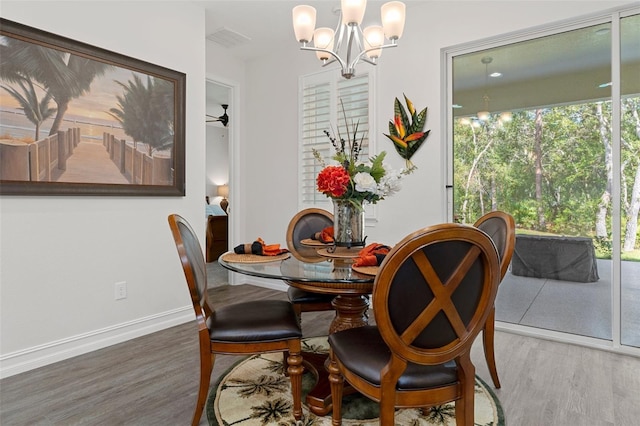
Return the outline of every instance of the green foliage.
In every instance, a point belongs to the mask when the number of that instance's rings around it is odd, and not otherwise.
[[[593,242],[596,253],[597,258],[607,259],[611,259],[613,250],[612,243],[611,239],[607,237],[608,238],[602,237],[593,237]]]
[[[496,115],[483,122],[454,122],[454,182],[454,216],[465,223],[471,223],[488,211],[498,209],[512,213],[519,229],[565,235],[595,236],[597,215],[603,195],[610,190],[609,176],[616,171],[608,170],[611,132],[609,126],[611,111],[610,101],[548,108],[540,110],[543,124],[541,140],[535,141],[535,123],[536,111],[522,111],[514,113],[511,122],[501,123]],[[621,154],[622,206],[622,233],[628,220],[639,220],[636,216],[628,218],[625,213],[630,212],[633,188],[640,159],[640,119],[640,98],[626,98],[623,103],[622,150]],[[540,143],[541,189],[536,192],[536,143]],[[603,256],[611,253],[605,240],[598,242],[598,252]],[[606,226],[609,233],[611,228],[611,205],[608,204]],[[635,248],[640,250],[640,229],[636,233]]]

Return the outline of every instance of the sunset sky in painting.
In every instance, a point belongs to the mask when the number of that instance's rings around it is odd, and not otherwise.
[[[103,75],[95,78],[91,85],[90,91],[80,97],[72,99],[67,110],[66,115],[72,115],[92,119],[111,122],[118,122],[108,112],[109,109],[117,106],[117,101],[116,96],[123,94],[123,88],[115,82],[116,80],[125,84],[132,79],[134,72],[128,69],[117,66],[113,66]],[[0,88],[0,108],[7,109],[9,108],[13,109],[20,108],[18,101],[5,90]],[[18,85],[0,79],[0,84],[16,88],[21,92]],[[146,84],[146,74],[138,73],[142,80]],[[44,91],[38,89],[40,100],[44,94]],[[55,107],[55,103],[52,99],[50,106]],[[39,86],[38,82],[34,82],[35,86]]]
[[[123,68],[113,67],[102,76],[95,78],[91,85],[90,91],[82,96],[71,100],[67,114],[72,115],[115,122],[116,120],[105,111],[117,106],[117,101],[116,96],[122,94],[122,87],[115,82],[115,80],[119,81],[125,84],[132,78],[133,72]],[[5,90],[0,90],[0,106],[3,108],[21,108],[16,99]],[[3,81],[1,84],[16,87],[15,85]],[[55,108],[55,102],[51,101],[51,106]],[[39,98],[42,99],[42,92]],[[146,81],[145,77],[142,81]]]

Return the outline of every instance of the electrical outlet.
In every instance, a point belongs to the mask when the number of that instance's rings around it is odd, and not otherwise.
[[[119,300],[124,299],[127,297],[127,291],[126,282],[117,282],[119,283],[115,283],[115,300]]]

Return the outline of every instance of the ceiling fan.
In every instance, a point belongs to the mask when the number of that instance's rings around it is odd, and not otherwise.
[[[226,127],[228,123],[229,119],[229,117],[227,114],[227,109],[229,105],[227,104],[223,104],[221,105],[224,110],[224,112],[222,116],[218,117],[207,114],[207,118],[206,123],[213,122],[221,122],[224,127]]]

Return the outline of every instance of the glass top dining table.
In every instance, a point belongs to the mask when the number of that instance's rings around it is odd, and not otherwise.
[[[366,274],[355,271],[352,267],[355,258],[336,258],[319,256],[314,249],[307,252],[300,252],[290,253],[286,259],[253,263],[246,263],[226,261],[224,254],[219,257],[218,262],[225,268],[231,271],[255,277],[283,280],[289,285],[310,292],[325,294],[335,294],[333,304],[336,311],[336,316],[328,332],[333,332],[367,324],[366,310],[368,309],[368,300],[366,296],[372,292],[375,275]]]
[[[231,271],[255,277],[284,280],[289,286],[311,292],[335,295],[332,304],[336,312],[328,331],[331,333],[368,324],[367,310],[369,306],[368,295],[372,292],[375,279],[375,275],[361,273],[354,270],[352,266],[355,258],[333,258],[319,256],[316,250],[303,250],[290,253],[286,259],[254,263],[245,263],[226,261],[224,253],[218,259],[219,264]],[[317,383],[305,398],[309,408],[315,415],[326,416],[331,411],[331,397],[329,384],[325,368],[326,354],[307,353],[302,356],[316,372]]]

